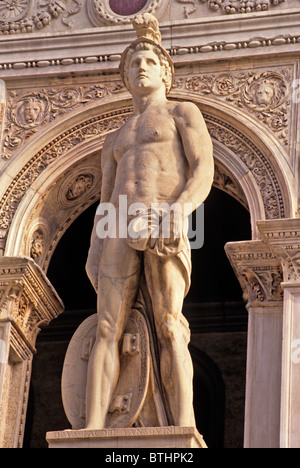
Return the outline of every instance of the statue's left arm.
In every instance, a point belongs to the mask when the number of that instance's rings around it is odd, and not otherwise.
[[[210,191],[213,182],[214,174],[213,146],[207,127],[201,112],[195,104],[188,102],[180,103],[176,106],[175,117],[176,126],[181,138],[186,158],[188,162],[190,175],[188,179],[184,190],[176,201],[181,205],[182,211],[187,216],[205,201]],[[187,204],[191,204],[190,212],[186,212]]]

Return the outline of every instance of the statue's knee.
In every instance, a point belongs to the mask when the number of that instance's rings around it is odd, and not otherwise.
[[[97,328],[97,338],[100,339],[110,339],[114,337],[116,333],[116,326],[110,321],[105,318],[99,320]]]
[[[176,320],[170,315],[165,320],[161,322],[160,327],[160,332],[162,336],[162,338],[168,341],[173,341],[176,339],[178,324]]]

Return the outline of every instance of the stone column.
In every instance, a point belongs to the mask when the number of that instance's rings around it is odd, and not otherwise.
[[[282,287],[284,291],[283,326],[282,373],[281,399],[280,448],[300,448],[300,219],[283,219],[281,220],[271,220],[258,223],[258,227],[263,237],[277,256],[282,265],[283,273],[283,280]]]
[[[0,448],[15,448],[22,447],[24,429],[31,372],[32,357],[35,353],[35,340],[42,326],[46,326],[63,311],[63,304],[55,291],[41,270],[33,260],[25,257],[0,257],[0,264]]]
[[[245,419],[245,427],[244,444],[245,448],[279,448],[280,420],[281,359],[283,294],[281,289],[282,275],[280,265],[276,257],[271,251],[268,245],[261,241],[233,242],[226,245],[226,252],[242,287],[249,314],[248,327],[246,386]]]

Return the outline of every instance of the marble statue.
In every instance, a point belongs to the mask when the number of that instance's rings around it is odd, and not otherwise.
[[[160,403],[155,410],[166,415],[160,419],[162,425],[195,426],[192,383],[193,369],[191,358],[188,350],[189,330],[182,313],[182,305],[190,285],[191,255],[185,220],[208,196],[213,180],[214,169],[212,143],[202,115],[197,106],[189,102],[177,102],[166,99],[174,81],[174,68],[171,58],[161,44],[161,36],[156,18],[148,13],[136,17],[133,23],[138,37],[123,53],[120,66],[121,76],[133,99],[133,114],[120,129],[108,134],[101,155],[102,175],[101,205],[112,204],[117,214],[114,235],[100,236],[97,227],[105,215],[97,209],[87,264],[87,273],[98,294],[98,303],[96,335],[88,363],[86,389],[85,427],[89,429],[99,429],[107,427],[107,416],[109,412],[126,412],[132,398],[131,392],[113,397],[122,371],[120,359],[120,344],[134,357],[138,347],[142,347],[145,341],[139,333],[124,333],[129,313],[142,295],[149,298],[143,303],[149,325],[148,334],[151,346],[156,346],[157,353],[152,352],[151,370],[157,375],[152,381],[152,393],[156,395],[155,384],[160,387]],[[135,208],[121,214],[120,196],[126,196],[127,205]],[[131,226],[127,236],[119,235],[118,225],[125,222],[126,227]],[[168,237],[161,227],[166,216],[169,220]],[[146,425],[143,420],[130,421],[136,425]],[[134,373],[126,376],[121,379],[134,379]],[[152,222],[155,217],[158,224],[153,228]]]

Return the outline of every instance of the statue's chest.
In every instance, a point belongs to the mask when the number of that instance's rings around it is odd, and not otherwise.
[[[173,138],[176,130],[175,124],[172,118],[168,114],[160,113],[159,110],[156,112],[152,112],[141,116],[138,121],[136,125],[136,139],[138,143],[142,144],[149,143],[162,142],[166,142]]]
[[[128,152],[135,153],[135,152],[143,149],[145,145],[153,144],[166,143],[175,138],[176,134],[176,127],[173,119],[168,115],[156,113],[144,113],[143,115],[133,118],[126,123],[120,132],[114,147],[115,158],[119,161],[124,154]]]

